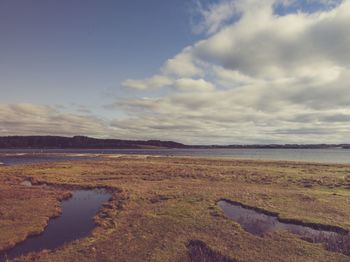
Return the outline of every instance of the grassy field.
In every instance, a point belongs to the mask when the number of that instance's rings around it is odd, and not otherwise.
[[[312,244],[286,232],[272,233],[263,237],[254,236],[246,232],[236,223],[226,217],[216,203],[219,199],[224,198],[277,213],[283,218],[300,220],[304,222],[338,226],[350,231],[350,165],[320,164],[247,160],[239,160],[179,157],[131,157],[126,156],[98,161],[67,162],[24,166],[0,167],[0,251],[9,248],[29,235],[38,233],[43,230],[49,218],[59,214],[59,201],[67,196],[69,189],[76,187],[107,187],[115,191],[113,198],[101,211],[96,218],[97,226],[90,237],[78,240],[53,251],[45,251],[20,258],[21,261],[100,261],[350,261],[349,257],[338,253],[326,251],[320,244]],[[47,183],[53,187],[25,187],[20,183],[28,178],[34,183]]]

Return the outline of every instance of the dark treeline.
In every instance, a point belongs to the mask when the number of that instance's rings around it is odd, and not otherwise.
[[[186,148],[186,146],[180,143],[169,141],[150,140],[146,141],[118,140],[120,139],[99,139],[82,136],[69,137],[51,136],[10,136],[6,137],[0,137],[0,148],[60,148],[58,149],[69,148],[96,149],[131,148]]]
[[[64,137],[58,136],[8,136],[6,137],[0,137],[0,148],[7,149],[37,148],[68,149],[115,149],[160,148],[201,148],[205,149],[214,148],[235,148],[270,149],[268,148],[275,149],[315,149],[338,148],[343,148],[350,149],[350,144],[278,144],[234,145],[187,145],[171,141],[149,140],[145,141],[139,140],[102,139],[93,138],[84,136]]]

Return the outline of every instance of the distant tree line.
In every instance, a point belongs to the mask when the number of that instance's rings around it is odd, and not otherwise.
[[[64,137],[58,136],[8,136],[6,137],[0,137],[0,148],[69,148],[81,148],[85,149],[89,148],[93,149],[98,148],[106,149],[121,148],[185,148],[186,146],[180,143],[170,141],[150,140],[146,141],[110,139],[100,139],[92,138],[84,136]]]
[[[186,145],[172,141],[150,140],[145,141],[141,140],[102,139],[100,139],[83,136],[65,137],[59,136],[8,136],[4,137],[0,137],[0,148],[6,149],[17,148],[34,148],[71,149],[129,149],[162,148],[200,148],[204,149],[217,148],[230,148],[237,149],[241,148],[264,149],[315,149],[338,148],[350,149],[350,144],[266,144],[244,145]]]

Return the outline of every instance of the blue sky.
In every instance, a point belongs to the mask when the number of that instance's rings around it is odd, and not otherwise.
[[[280,0],[218,0],[214,1],[188,0],[171,1],[157,0],[141,1],[137,0],[63,0],[59,1],[47,0],[24,1],[18,0],[2,0],[0,4],[0,122],[0,135],[25,134],[89,135],[93,136],[138,139],[171,139],[187,143],[279,143],[344,142],[350,116],[347,100],[339,101],[338,94],[343,100],[347,95],[345,86],[334,92],[334,85],[347,78],[348,64],[340,53],[349,53],[347,33],[347,19],[342,17],[348,11],[349,1],[323,0],[284,1]],[[265,103],[267,97],[272,100],[270,104],[283,109],[284,115],[277,116]],[[331,101],[323,101],[320,96],[331,90],[335,105],[328,105]],[[331,44],[324,33],[337,41],[337,45]],[[307,64],[320,66],[313,71],[306,67]],[[273,53],[269,47],[275,47],[277,51]],[[297,120],[303,118],[310,120],[304,122]],[[329,124],[331,120],[334,125],[330,129]],[[285,90],[296,90],[292,94]]]
[[[198,37],[191,33],[191,29],[188,25],[189,19],[186,1],[164,1],[160,0],[144,1],[129,0],[119,1],[98,1],[94,0],[72,1],[68,0],[58,1],[37,0],[37,1],[6,0],[0,2],[1,61],[0,68],[1,89],[3,93],[0,99],[4,103],[23,102],[46,104],[57,104],[80,103],[94,105],[97,97],[106,100],[105,93],[113,93],[117,96],[120,82],[129,77],[143,77],[153,72],[169,57],[174,55],[187,45],[194,41]]]

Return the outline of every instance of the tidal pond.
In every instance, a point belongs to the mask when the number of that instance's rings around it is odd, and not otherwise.
[[[327,250],[342,253],[350,257],[350,235],[346,230],[339,228],[330,226],[313,224],[304,224],[293,221],[284,221],[278,218],[278,216],[270,212],[254,209],[253,207],[249,207],[242,204],[226,200],[219,200],[218,205],[223,211],[226,216],[240,224],[243,229],[249,233],[263,237],[267,233],[279,231],[287,231],[298,236],[304,240],[313,243],[322,243]]]
[[[0,254],[0,262],[6,261],[6,258],[11,259],[27,254],[27,253],[40,251],[44,249],[49,249],[51,250],[59,247],[66,243],[88,236],[95,226],[94,217],[101,207],[103,203],[107,202],[111,198],[111,194],[105,190],[101,189],[96,189],[92,190],[79,190],[73,191],[72,197],[61,202],[62,213],[59,217],[51,219],[43,232],[39,235],[31,236],[11,249]]]

